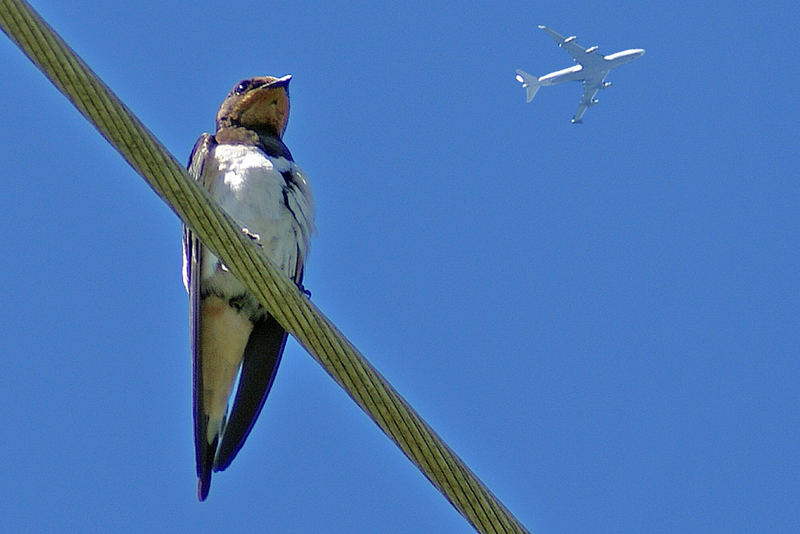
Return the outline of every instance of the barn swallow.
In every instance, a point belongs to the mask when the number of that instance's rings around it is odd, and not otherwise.
[[[205,500],[209,492],[212,472],[226,469],[240,450],[261,410],[271,387],[287,338],[287,333],[244,287],[225,265],[184,226],[183,247],[183,282],[189,294],[193,379],[194,431],[199,501]],[[265,76],[241,80],[222,102],[216,117],[216,133],[201,135],[191,153],[188,170],[242,229],[284,273],[302,287],[304,265],[309,249],[310,236],[314,229],[312,196],[308,179],[295,163],[289,150],[282,140],[289,116],[288,86],[291,76],[278,77]],[[229,410],[229,401],[238,375],[238,387]]]

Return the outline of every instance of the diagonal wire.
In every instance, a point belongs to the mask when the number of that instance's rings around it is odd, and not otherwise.
[[[188,174],[178,162],[26,2],[19,0],[0,0],[0,26],[9,37],[80,111],[168,205],[231,270],[271,313],[323,367],[331,376],[398,446],[477,531],[484,533],[523,533],[527,531],[502,504],[327,318],[261,252]]]

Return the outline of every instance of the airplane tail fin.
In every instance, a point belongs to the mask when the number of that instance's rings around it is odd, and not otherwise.
[[[541,86],[537,77],[529,74],[524,71],[518,69],[516,77],[517,80],[522,83],[522,87],[526,89],[526,102],[531,102]]]

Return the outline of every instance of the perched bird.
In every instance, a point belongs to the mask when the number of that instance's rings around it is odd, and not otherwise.
[[[240,450],[261,410],[272,384],[287,338],[286,332],[243,286],[221,261],[184,226],[183,249],[183,280],[189,294],[194,386],[194,428],[199,501],[205,500],[209,491],[212,472],[226,469]],[[211,194],[242,229],[284,273],[302,287],[303,270],[314,225],[312,196],[307,178],[295,163],[282,138],[288,120],[289,108],[288,86],[291,76],[279,78],[264,76],[244,80],[238,83],[223,101],[216,118],[216,134],[201,134],[191,153],[188,170]],[[239,380],[235,397],[229,411],[229,400],[238,374]]]

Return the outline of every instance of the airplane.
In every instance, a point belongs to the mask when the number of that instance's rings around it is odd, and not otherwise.
[[[540,25],[538,27],[546,32],[563,48],[571,55],[578,64],[537,78],[521,70],[516,70],[516,78],[526,90],[526,102],[531,102],[540,87],[553,85],[570,81],[581,81],[583,85],[583,94],[576,112],[571,121],[574,124],[582,123],[582,118],[588,107],[599,103],[595,96],[598,90],[607,88],[611,86],[611,82],[603,81],[612,69],[641,57],[645,53],[645,49],[630,49],[604,56],[599,53],[597,45],[586,49],[578,44],[575,36],[565,38],[546,26]]]

